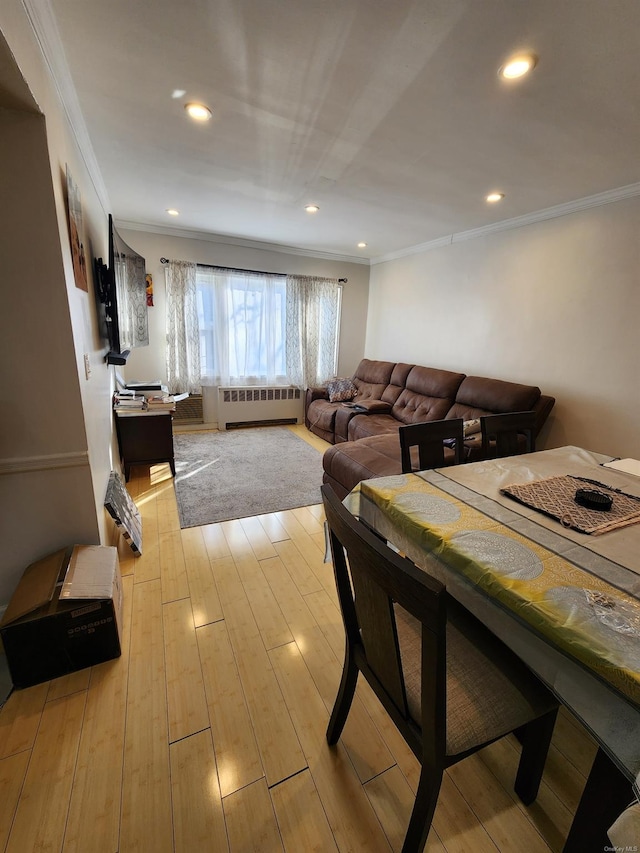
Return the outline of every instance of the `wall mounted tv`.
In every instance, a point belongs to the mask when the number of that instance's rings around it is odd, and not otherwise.
[[[109,214],[109,250],[108,265],[104,264],[102,258],[95,259],[96,283],[103,337],[108,341],[109,350],[105,360],[110,364],[125,364],[131,348],[149,345],[146,287],[146,268],[145,259],[125,242],[115,228],[112,216]]]

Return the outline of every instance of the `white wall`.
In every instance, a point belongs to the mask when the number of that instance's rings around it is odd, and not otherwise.
[[[110,528],[102,503],[110,470],[119,468],[111,407],[114,371],[103,362],[107,348],[99,335],[91,266],[94,256],[106,258],[108,201],[100,188],[100,176],[91,173],[82,156],[66,110],[62,106],[21,0],[4,0],[0,7],[0,226],[2,310],[0,321],[5,388],[12,398],[0,425],[0,500],[3,508],[0,531],[4,547],[0,570],[0,609],[7,601],[27,564],[67,544],[107,542]],[[152,347],[135,352],[128,374],[154,378],[164,376],[164,275],[159,260],[161,255],[210,263],[350,278],[345,311],[348,321],[343,336],[341,370],[352,372],[364,350],[368,267],[312,259],[191,240],[136,234],[129,242],[147,258],[156,283],[156,306],[151,313]],[[75,287],[67,221],[65,172],[68,165],[81,194],[84,223],[83,239],[90,279],[88,292]],[[84,357],[88,357],[91,376],[85,376]]]
[[[154,285],[154,307],[149,309],[150,346],[132,350],[125,369],[126,378],[130,381],[141,379],[166,379],[165,340],[165,267],[160,262],[161,257],[179,260],[279,273],[314,275],[349,279],[343,288],[342,315],[338,372],[342,376],[351,376],[364,354],[364,346],[368,295],[369,267],[362,264],[320,259],[270,250],[251,248],[199,239],[163,235],[118,227],[118,231],[129,245],[145,257],[147,272],[152,273]],[[205,421],[215,422],[217,415],[210,409],[205,412]]]
[[[0,239],[2,306],[0,325],[4,387],[10,399],[0,425],[0,500],[3,510],[0,521],[3,556],[0,566],[0,606],[7,602],[24,568],[31,562],[66,545],[76,543],[94,544],[106,540],[108,530],[103,503],[114,447],[111,405],[111,372],[104,363],[105,348],[99,337],[92,281],[88,293],[74,285],[65,199],[67,163],[82,195],[85,249],[89,268],[94,253],[105,255],[108,220],[87,173],[20,0],[3,0],[0,15],[0,100],[7,77],[14,93],[21,90],[18,71],[26,82],[23,91],[30,92],[29,98],[13,98],[10,109],[0,109]],[[92,375],[85,379],[84,354],[88,354]]]
[[[640,199],[633,198],[515,229],[458,243],[372,266],[365,353],[368,357],[398,360],[538,385],[543,392],[555,396],[557,401],[539,447],[573,444],[614,455],[640,458],[640,362],[638,339],[640,312]]]

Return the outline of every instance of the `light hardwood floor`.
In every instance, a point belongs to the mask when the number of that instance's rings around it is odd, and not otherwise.
[[[315,506],[180,531],[169,466],[136,469],[128,487],[144,518],[144,554],[136,560],[113,528],[113,540],[119,550],[124,589],[123,654],[116,660],[13,694],[0,713],[0,850],[22,853],[39,850],[85,853],[208,851],[216,853],[400,850],[419,767],[367,686],[361,682],[343,737],[336,748],[327,748],[324,734],[341,672],[343,636],[330,565],[323,563],[322,507]],[[565,712],[560,715],[539,798],[530,808],[522,807],[511,789],[519,751],[514,739],[504,739],[461,763],[446,773],[426,850],[434,853],[561,850],[596,748],[582,728]],[[295,431],[322,451],[327,445],[297,427]]]

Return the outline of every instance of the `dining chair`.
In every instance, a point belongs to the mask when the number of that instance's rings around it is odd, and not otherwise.
[[[444,770],[503,736],[515,732],[523,745],[514,788],[525,805],[534,801],[537,795],[559,704],[527,667],[474,617],[449,596],[444,585],[395,552],[349,512],[329,485],[321,486],[328,527],[339,601],[346,635],[345,657],[341,681],[325,737],[331,746],[338,741],[350,709],[359,672],[365,678],[422,766],[415,800],[401,853],[422,853],[432,821]]]
[[[499,414],[480,417],[482,440],[482,452],[483,458],[498,458],[531,452],[535,451],[535,413],[531,411]]]
[[[399,428],[402,468],[402,473],[410,473],[414,470],[426,470],[431,468],[442,467],[447,463],[444,441],[453,443],[454,459],[455,464],[459,464],[463,461],[464,435],[463,419],[438,420],[414,424],[404,425]],[[411,456],[411,448],[418,446],[418,469],[413,468]]]

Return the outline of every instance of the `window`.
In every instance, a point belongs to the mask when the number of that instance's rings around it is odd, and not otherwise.
[[[337,283],[314,277],[288,276],[257,272],[198,266],[196,272],[196,298],[199,330],[200,368],[203,384],[317,384],[333,376],[336,370],[341,290]]]
[[[167,379],[172,392],[200,393],[202,385],[259,384],[289,384],[301,387],[317,386],[336,375],[342,289],[337,281],[319,277],[275,274],[202,266],[187,261],[171,260],[166,263],[167,307],[166,311]]]
[[[198,266],[196,276],[197,309],[200,333],[200,362],[203,381],[216,385],[220,380],[234,384],[276,382],[282,384],[287,382],[286,353],[286,277],[271,274],[222,270]]]

